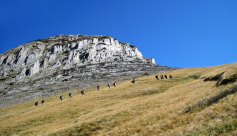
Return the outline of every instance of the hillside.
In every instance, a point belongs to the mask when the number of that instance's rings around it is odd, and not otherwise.
[[[88,36],[79,34],[80,35],[60,35],[37,40],[18,46],[7,51],[0,55],[0,107],[8,106],[14,104],[34,99],[58,94],[69,91],[75,90],[79,88],[87,88],[95,86],[99,84],[105,84],[109,82],[121,81],[135,77],[140,77],[146,75],[178,69],[156,65],[154,59],[150,58],[145,58],[142,54],[135,46],[128,43],[119,42],[118,40],[109,36],[101,35],[92,35]]]
[[[136,84],[132,84],[130,80],[118,82],[116,87],[112,86],[109,88],[105,85],[101,86],[100,91],[97,91],[96,86],[85,90],[85,94],[81,95],[79,90],[72,91],[72,98],[68,97],[68,92],[61,94],[44,98],[46,104],[37,106],[34,105],[35,101],[42,101],[38,99],[22,103],[1,108],[0,121],[0,135],[93,135],[237,135],[236,126],[237,128],[237,98],[236,91],[237,85],[236,81],[237,77],[237,63],[218,66],[182,69],[175,70],[163,73],[161,74],[173,75],[172,79],[157,80],[154,75],[138,78],[136,80]],[[59,99],[60,95],[64,95],[64,101]]]

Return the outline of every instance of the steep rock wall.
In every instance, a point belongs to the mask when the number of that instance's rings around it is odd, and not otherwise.
[[[12,68],[17,68],[17,70],[23,70],[23,74],[25,69],[30,70],[30,74],[25,73],[25,76],[31,76],[37,74],[40,70],[44,69],[53,68],[59,67],[68,68],[75,64],[81,65],[88,64],[92,64],[104,62],[123,61],[133,61],[139,59],[145,63],[155,63],[154,60],[150,60],[144,59],[140,51],[136,47],[126,43],[121,43],[115,39],[111,37],[107,36],[93,36],[83,37],[89,39],[80,39],[80,35],[74,35],[68,36],[60,35],[62,36],[51,37],[49,38],[31,42],[20,46],[2,54],[0,57],[0,66],[4,69],[1,71],[3,75],[7,75],[8,71]]]
[[[30,42],[11,49],[0,55],[0,70],[1,68],[0,77],[0,107],[40,97],[47,96],[70,90],[95,86],[99,84],[104,84],[113,81],[119,81],[133,77],[138,77],[147,74],[152,74],[174,69],[176,68],[163,67],[155,64],[155,60],[153,59],[144,58],[141,53],[136,47],[127,43],[123,43],[109,36],[99,35],[90,36],[80,35],[58,35],[60,36],[55,36]]]

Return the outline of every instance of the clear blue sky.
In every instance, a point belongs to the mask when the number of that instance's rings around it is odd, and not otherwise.
[[[129,43],[136,46],[142,53],[144,57],[150,58],[154,58],[158,65],[184,68],[195,67],[212,66],[237,62],[237,0],[0,0],[0,53],[30,41],[38,39],[62,34],[105,35],[111,36],[122,42]]]

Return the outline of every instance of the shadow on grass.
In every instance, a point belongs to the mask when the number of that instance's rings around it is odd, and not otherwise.
[[[237,83],[234,84],[234,85],[229,88],[226,89],[222,91],[220,91],[216,94],[212,95],[211,97],[207,97],[199,100],[195,102],[195,103],[184,108],[183,111],[184,113],[193,112],[202,111],[200,110],[206,109],[204,108],[218,102],[220,99],[224,99],[223,98],[228,96],[229,95],[237,92]]]

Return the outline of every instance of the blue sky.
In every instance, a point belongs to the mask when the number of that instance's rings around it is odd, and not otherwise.
[[[0,53],[25,43],[39,39],[62,34],[105,35],[111,36],[122,42],[129,43],[136,46],[142,53],[144,57],[150,58],[154,58],[158,65],[185,68],[195,67],[212,66],[237,62],[236,52],[237,48],[237,0],[144,0],[0,0]]]

